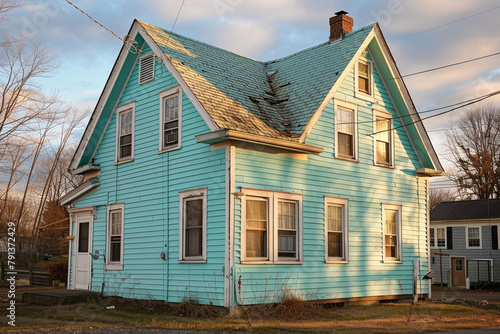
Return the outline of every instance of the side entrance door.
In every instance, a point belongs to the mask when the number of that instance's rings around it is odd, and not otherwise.
[[[91,276],[91,269],[92,261],[90,253],[92,248],[92,216],[87,213],[77,213],[75,221],[75,230],[76,228],[75,238],[76,242],[75,247],[75,259],[74,264],[75,268],[74,271],[74,289],[90,290]]]
[[[451,257],[452,275],[452,286],[456,286],[465,287],[466,285],[466,268],[465,257]]]

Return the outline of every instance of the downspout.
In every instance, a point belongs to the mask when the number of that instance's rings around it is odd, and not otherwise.
[[[227,236],[226,259],[224,268],[225,290],[227,305],[226,305],[230,310],[234,310],[234,293],[233,289],[234,281],[234,194],[234,179],[235,173],[234,169],[235,155],[235,147],[229,144],[226,148],[226,216],[227,227],[226,225]]]

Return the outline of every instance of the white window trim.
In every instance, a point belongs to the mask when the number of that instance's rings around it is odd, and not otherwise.
[[[383,118],[389,121],[389,152],[390,158],[388,164],[382,163],[377,162],[377,140],[376,135],[373,135],[374,159],[374,165],[390,168],[394,168],[395,162],[395,158],[394,160],[395,154],[394,129],[393,116],[389,113],[384,112],[376,110],[374,110],[373,115],[373,130],[374,134],[377,132],[376,127],[376,122],[377,118]]]
[[[436,227],[430,227],[430,230],[434,230],[434,245],[436,246],[430,246],[430,248],[433,249],[447,249],[447,242],[446,227],[442,227],[438,226]],[[439,229],[444,229],[445,236],[444,241],[445,241],[445,245],[441,247],[438,246],[438,237],[437,230]],[[429,233],[429,239],[430,237],[430,231]],[[430,243],[428,244],[430,245]]]
[[[374,67],[373,61],[364,57],[359,57],[355,64],[354,79],[355,77],[355,97],[372,102],[374,102],[374,78],[373,74],[374,70],[373,71]],[[369,76],[370,83],[369,84],[369,90],[370,90],[369,94],[366,94],[366,93],[359,90],[358,73],[358,66],[359,62],[364,62],[368,64]]]
[[[145,55],[139,59],[139,67],[138,80],[138,84],[141,85],[154,80],[155,76],[156,62],[156,57],[153,52],[150,54]],[[153,57],[153,77],[145,81],[141,81],[141,79],[142,63],[143,59],[150,58],[148,57]]]
[[[207,257],[207,191],[206,187],[201,189],[198,189],[179,192],[179,263],[206,263]],[[185,199],[198,199],[201,198],[203,202],[202,233],[202,256],[193,256],[189,257],[185,255],[185,208]]]
[[[348,248],[349,250],[348,243],[348,200],[343,198],[329,197],[325,196],[324,202],[324,206],[325,240],[325,263],[349,263]],[[329,257],[328,254],[328,206],[332,204],[338,206],[342,206],[342,218],[343,240],[344,242],[343,247],[344,257]]]
[[[105,270],[123,270],[124,252],[123,253],[124,247],[124,220],[125,214],[124,207],[124,203],[115,204],[107,205],[106,216],[106,239]],[[110,215],[111,211],[115,211],[116,210],[121,210],[121,219],[122,217],[121,228],[122,236],[121,240],[120,261],[118,262],[110,262],[110,239],[111,233],[110,235],[111,224]]]
[[[383,263],[403,263],[402,244],[402,205],[386,204],[382,203],[382,235],[383,241],[382,239],[383,249]],[[398,243],[397,246],[398,258],[386,257],[385,230],[385,214],[386,210],[393,210],[397,211],[396,220],[396,234]]]
[[[179,85],[159,93],[159,111],[160,115],[159,134],[159,153],[162,153],[182,148],[181,147],[182,133],[182,91]],[[164,99],[178,94],[178,143],[167,146],[163,146],[164,140],[164,128],[163,130],[164,122],[164,109],[163,111],[164,103],[163,103]]]
[[[483,242],[482,241],[482,226],[466,226],[465,230],[466,244],[466,249],[482,249]],[[479,230],[479,246],[469,246],[469,232],[468,234],[469,228],[478,228]]]
[[[298,194],[251,189],[242,189],[243,196],[241,200],[241,264],[302,264],[303,259],[302,254],[303,250],[302,235],[302,195]],[[267,199],[268,205],[268,258],[246,258],[246,199],[249,197],[257,197]],[[285,260],[278,258],[278,200],[285,200],[296,201],[298,205],[297,232],[297,254],[296,258],[292,260],[288,259]]]
[[[132,161],[134,160],[135,140],[135,101],[118,107],[116,109],[116,115],[115,119],[116,129],[115,158],[115,165],[116,165]],[[119,140],[120,142],[120,131],[121,127],[120,118],[120,114],[131,109],[132,115],[132,128],[131,151],[131,156],[124,159],[120,159],[120,145]]]
[[[335,158],[349,161],[353,161],[358,162],[358,140],[359,142],[358,133],[358,105],[339,100],[334,99],[334,121],[335,143]],[[337,124],[339,123],[337,116],[338,115],[337,111],[339,107],[341,107],[349,109],[354,110],[354,133],[353,137],[354,142],[354,146],[353,150],[354,156],[353,158],[339,156],[339,151],[338,128]]]

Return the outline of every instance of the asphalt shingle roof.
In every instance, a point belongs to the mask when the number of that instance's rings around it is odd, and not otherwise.
[[[297,140],[307,124],[353,57],[372,29],[374,25],[367,26],[351,33],[346,34],[344,38],[331,43],[327,42],[282,58],[266,62],[261,62],[167,31],[139,20],[139,22],[148,34],[162,50],[217,126],[223,128],[280,139]]]
[[[455,220],[487,219],[490,218],[500,218],[500,199],[496,199],[494,200],[481,200],[461,201],[443,202],[439,204],[430,211],[430,221]]]

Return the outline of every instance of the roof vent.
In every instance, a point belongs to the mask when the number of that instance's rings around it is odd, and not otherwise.
[[[329,19],[330,29],[330,34],[329,41],[331,42],[338,39],[342,38],[345,33],[352,32],[353,26],[353,19],[345,14],[349,14],[344,11],[340,11],[334,14],[337,15]]]

